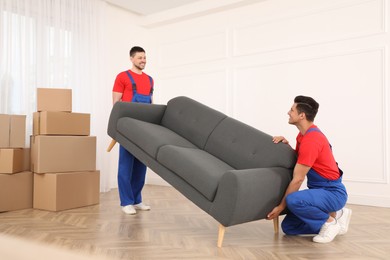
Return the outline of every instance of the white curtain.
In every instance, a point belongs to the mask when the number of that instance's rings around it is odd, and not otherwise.
[[[103,148],[107,145],[106,126],[106,118],[98,118],[102,114],[107,114],[99,104],[100,100],[107,99],[100,90],[104,88],[101,78],[102,65],[101,26],[101,20],[104,3],[99,0],[0,0],[0,113],[13,114],[23,114],[27,116],[27,132],[26,141],[28,145],[32,127],[32,114],[36,109],[36,88],[71,88],[73,93],[73,112],[91,113],[91,135],[96,135],[98,139],[97,160],[97,167],[101,172],[101,190],[105,191],[116,186],[112,176],[108,176],[108,167],[113,167],[111,162]],[[104,142],[99,142],[100,137]]]

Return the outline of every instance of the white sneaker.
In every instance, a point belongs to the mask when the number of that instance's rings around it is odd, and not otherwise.
[[[136,214],[136,211],[133,205],[129,205],[125,206],[122,206],[122,210],[125,214],[132,215]]]
[[[348,230],[349,225],[352,213],[352,210],[347,208],[343,208],[342,210],[342,214],[337,220],[341,228],[339,234],[340,235],[346,234]]]
[[[313,242],[322,243],[328,243],[332,241],[339,233],[341,228],[339,224],[338,224],[336,220],[335,223],[325,223],[321,228],[319,234],[314,237],[313,238]]]
[[[151,208],[150,206],[146,205],[141,202],[142,203],[136,204],[135,203],[134,208],[139,210],[146,211],[150,210]]]

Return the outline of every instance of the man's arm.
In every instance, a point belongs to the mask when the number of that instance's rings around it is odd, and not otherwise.
[[[114,92],[112,92],[113,106],[116,102],[121,101],[121,100],[123,93],[117,92],[112,91]],[[110,152],[114,146],[115,146],[116,142],[113,138],[107,149],[107,152]]]
[[[123,93],[117,92],[113,92],[112,96],[113,100],[113,106],[116,102],[121,101],[121,100]]]
[[[267,216],[267,219],[271,220],[279,216],[282,211],[286,208],[286,196],[293,192],[298,191],[302,184],[305,179],[305,177],[310,169],[311,167],[301,164],[296,164],[296,165],[293,172],[293,178],[289,184],[282,200],[279,205],[272,210]]]

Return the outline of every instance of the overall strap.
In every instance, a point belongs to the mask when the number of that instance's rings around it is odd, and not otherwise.
[[[314,128],[310,128],[306,131],[305,135],[311,132],[318,132],[324,135],[325,136],[321,131],[319,128],[315,127]],[[328,142],[329,144],[332,151],[332,146],[329,142],[329,141]]]
[[[137,92],[136,84],[134,79],[129,71],[126,71],[127,74],[132,84],[133,95],[135,95]],[[150,83],[150,87],[151,86],[149,95],[152,95],[154,90],[154,86],[152,77],[148,75]]]
[[[313,132],[313,131],[322,133],[319,128],[315,128],[317,127],[313,128],[309,128],[306,132],[305,135],[311,132]]]
[[[133,96],[137,93],[136,87],[136,83],[135,83],[134,79],[129,71],[126,71],[127,74],[132,84]]]
[[[154,86],[152,77],[148,75],[150,83],[151,88],[150,89],[150,95],[152,95],[154,90]]]

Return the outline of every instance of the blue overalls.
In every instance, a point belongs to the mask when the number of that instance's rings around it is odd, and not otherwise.
[[[123,146],[120,146],[119,151],[118,176],[118,187],[120,198],[121,206],[133,205],[141,203],[142,199],[141,192],[145,182],[146,166],[125,149]],[[151,88],[149,95],[144,95],[137,93],[136,84],[134,80],[129,71],[126,71],[129,78],[132,84],[133,96],[131,102],[146,103],[151,103],[151,99],[153,91],[153,79],[149,76]]]
[[[320,175],[312,169],[310,169],[307,175],[307,185],[309,189],[294,192],[286,196],[286,201],[288,212],[281,225],[283,232],[288,235],[311,234],[318,234],[323,224],[328,220],[330,212],[335,212],[341,209],[345,206],[348,196],[345,187],[341,182],[343,173],[339,168],[340,176],[338,180],[328,180]],[[313,131],[322,132],[317,128],[310,128],[305,134],[305,135]]]

